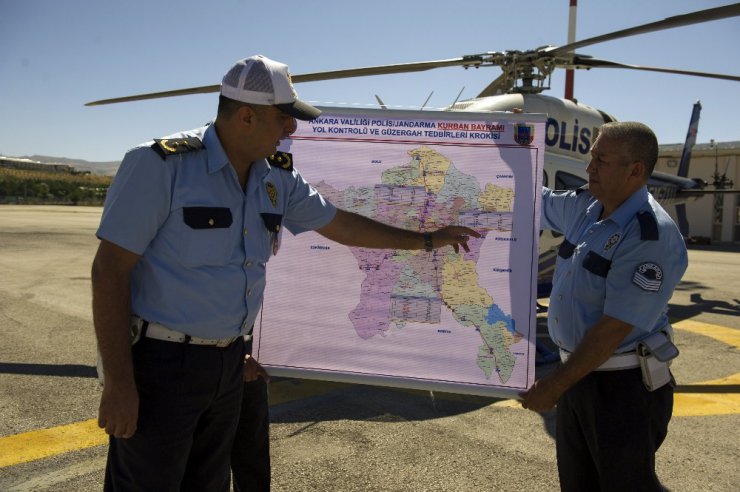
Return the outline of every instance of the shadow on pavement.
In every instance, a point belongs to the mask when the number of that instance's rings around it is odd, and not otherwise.
[[[0,362],[0,374],[38,375],[45,376],[76,377],[84,377],[97,378],[96,366],[91,366],[76,364],[48,364],[26,363],[10,363]]]
[[[690,319],[700,314],[706,314],[706,313],[730,316],[740,316],[740,300],[733,298],[734,304],[723,300],[714,300],[704,299],[700,293],[695,293],[690,295],[690,300],[692,304],[687,305],[673,304],[669,304],[669,314],[671,319],[680,320]]]

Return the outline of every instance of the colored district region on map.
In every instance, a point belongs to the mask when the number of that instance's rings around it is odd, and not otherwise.
[[[481,286],[476,268],[482,246],[491,230],[512,231],[513,189],[487,184],[483,190],[475,177],[459,171],[447,157],[428,147],[420,146],[408,152],[410,162],[385,170],[381,176],[381,183],[373,186],[338,190],[323,182],[316,186],[323,195],[343,208],[395,226],[413,230],[435,230],[449,224],[467,225],[479,231],[483,236],[469,240],[470,252],[455,253],[451,247],[433,251],[382,250],[351,248],[360,268],[366,276],[362,283],[359,303],[348,315],[358,336],[365,340],[388,331],[392,322],[400,329],[408,322],[434,324],[440,324],[442,309],[447,308],[459,325],[476,330],[480,335],[482,342],[476,355],[476,363],[488,379],[495,371],[503,384],[510,378],[517,359],[509,348],[522,338],[515,330],[515,320],[501,311],[490,294]]]

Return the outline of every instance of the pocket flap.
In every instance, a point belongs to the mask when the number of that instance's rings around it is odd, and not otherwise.
[[[183,218],[185,223],[189,226],[194,229],[229,228],[233,221],[231,210],[225,207],[183,207]]]
[[[260,213],[266,228],[271,232],[276,233],[279,233],[283,215],[278,214],[265,213]]]
[[[599,255],[593,251],[589,251],[584,259],[582,264],[585,269],[598,276],[606,278],[611,266],[611,261]]]

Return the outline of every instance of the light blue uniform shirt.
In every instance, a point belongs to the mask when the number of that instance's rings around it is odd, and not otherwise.
[[[109,190],[97,236],[141,256],[131,278],[132,312],[147,320],[193,336],[217,339],[246,334],[252,326],[262,303],[267,262],[272,255],[275,234],[268,229],[261,214],[266,213],[283,220],[278,237],[285,226],[294,234],[323,227],[333,219],[337,210],[294,170],[288,171],[270,166],[265,159],[257,161],[251,167],[246,193],[240,187],[235,170],[230,164],[213,125],[176,134],[166,138],[198,137],[206,148],[168,155],[165,159],[155,152],[149,142],[127,152]]]
[[[665,211],[643,187],[632,195],[607,219],[599,220],[603,207],[587,190],[571,191],[554,191],[543,187],[541,227],[559,232],[565,235],[557,260],[548,312],[548,327],[551,338],[564,350],[573,351],[579,346],[588,330],[605,314],[632,325],[633,329],[618,348],[616,354],[634,350],[638,341],[661,329],[671,330],[666,315],[668,302],[688,265],[688,258],[684,241],[676,225]],[[641,239],[641,234],[647,234],[652,239]]]

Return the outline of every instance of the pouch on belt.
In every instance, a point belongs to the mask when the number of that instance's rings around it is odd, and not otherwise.
[[[669,367],[672,360],[679,355],[679,351],[667,333],[660,331],[653,334],[645,339],[638,342],[636,350],[642,373],[643,382],[649,391],[655,391],[672,380],[672,376]]]

